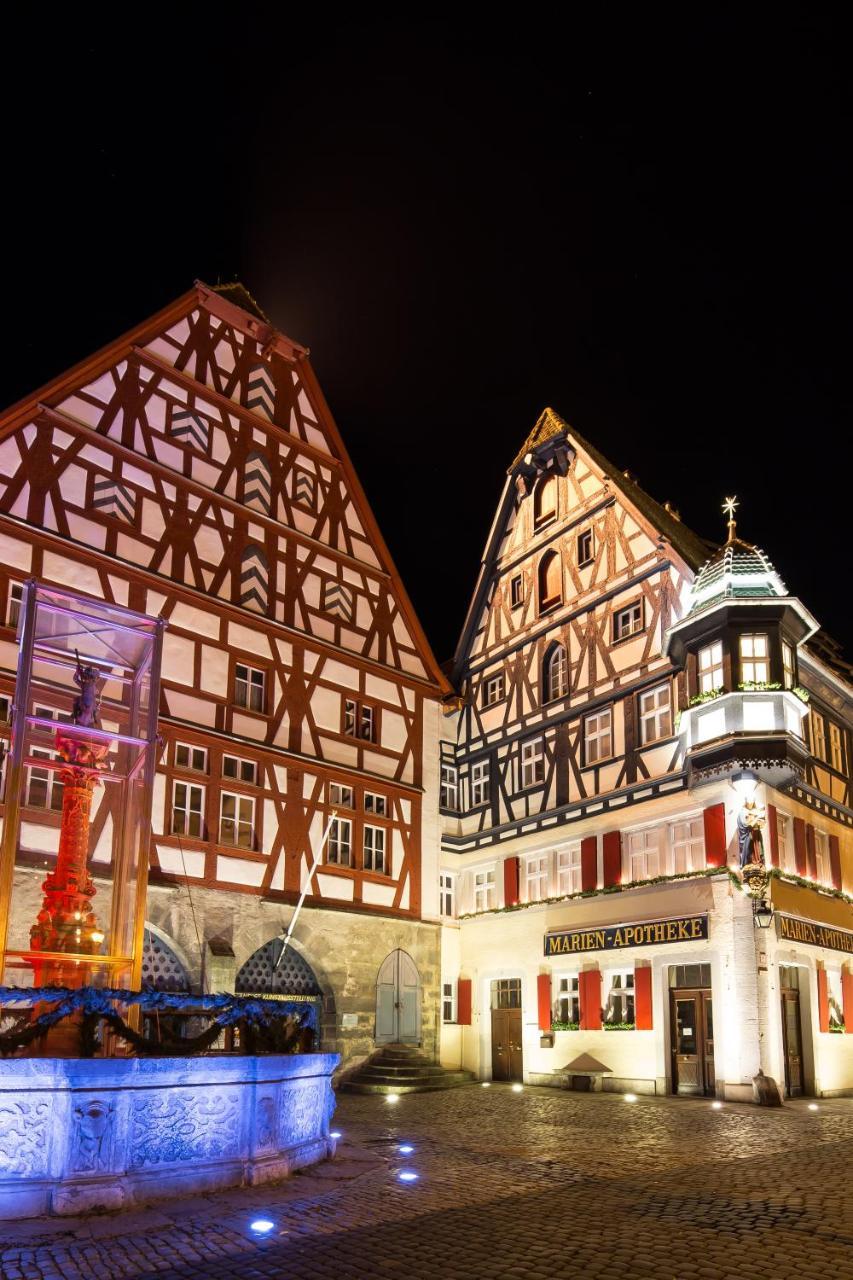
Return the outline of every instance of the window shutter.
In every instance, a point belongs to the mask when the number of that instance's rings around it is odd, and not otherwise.
[[[598,969],[582,971],[579,976],[580,1024],[580,1030],[601,1030],[601,973]]]
[[[817,880],[817,863],[815,830],[812,824],[806,822],[805,826],[807,875],[811,878]]]
[[[829,849],[832,886],[837,889],[843,889],[842,879],[840,853],[840,844],[838,835],[829,835]],[[846,1019],[845,1024],[848,1030],[853,1031],[853,1026],[849,1026]]]
[[[853,1034],[853,972],[847,969],[842,971],[842,1002],[845,1028],[845,1032],[849,1034]]]
[[[583,839],[581,843],[581,863],[582,891],[595,890],[597,886],[598,873],[597,866],[597,839],[594,835]]]
[[[819,1028],[820,1032],[829,1032],[829,1010],[828,987],[827,972],[823,969],[818,969],[817,973],[818,993],[818,1004]]]
[[[705,852],[706,866],[713,867],[725,867],[727,863],[727,852],[725,810],[724,804],[720,803],[706,808],[703,813],[705,844]]]
[[[550,1032],[552,1023],[551,982],[551,976],[547,973],[540,973],[537,977],[537,989],[539,1029],[544,1032]]]
[[[603,855],[604,887],[621,884],[622,873],[621,831],[605,832],[603,839]]]
[[[767,804],[767,823],[769,835],[768,845],[769,853],[769,862],[772,867],[779,867],[777,811],[775,806]]]
[[[467,978],[459,978],[457,982],[457,1024],[462,1025],[471,1025],[472,1017],[472,981]]]
[[[503,865],[504,885],[504,906],[514,906],[519,904],[519,857],[511,856],[504,859]]]
[[[804,819],[794,817],[793,822],[796,874],[805,878],[808,872],[807,859],[806,826]]]
[[[643,966],[635,966],[634,977],[635,1025],[637,1030],[653,1030],[652,995],[652,968],[648,965]]]

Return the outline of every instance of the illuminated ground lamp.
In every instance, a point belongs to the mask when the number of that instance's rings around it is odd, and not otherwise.
[[[398,1150],[403,1154],[409,1154],[413,1153],[415,1149],[412,1145],[405,1144],[399,1146]]]
[[[250,1225],[250,1230],[256,1234],[261,1235],[267,1234],[274,1229],[275,1225],[273,1221],[266,1219],[255,1219]]]
[[[717,1100],[711,1103],[712,1109],[718,1110],[722,1109],[723,1105],[721,1101]]]
[[[398,1103],[400,1099],[400,1095],[394,1093],[390,1093],[386,1095],[386,1103],[393,1105]]]
[[[519,1083],[514,1083],[512,1086],[512,1092],[519,1093],[523,1091],[523,1085]]]
[[[403,1182],[408,1183],[416,1181],[419,1176],[416,1172],[408,1170],[403,1170],[398,1175],[399,1180]]]
[[[80,987],[86,985],[140,988],[153,780],[156,761],[160,663],[164,621],[44,586],[31,579],[24,586],[18,631],[19,650],[6,789],[5,820],[0,868],[0,943],[3,985]],[[23,806],[61,813],[59,828],[29,822],[25,850],[20,850]],[[50,868],[42,885],[43,899],[36,920],[32,918],[33,852]],[[67,1022],[49,1031],[42,1052],[72,1050]]]
[[[819,1106],[815,1103],[808,1104],[808,1109],[811,1111],[819,1111]]]
[[[637,1101],[637,1095],[629,1092],[623,1095],[625,1101],[629,1103],[633,1103]]]

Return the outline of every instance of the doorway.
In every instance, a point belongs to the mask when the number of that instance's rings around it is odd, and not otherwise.
[[[710,979],[710,964],[670,966],[670,1025],[673,1093],[690,1096],[714,1095],[715,1090],[713,1006]]]
[[[780,984],[785,1084],[786,1096],[793,1097],[802,1096],[804,1092],[803,1053],[801,1030],[799,979],[799,970],[793,966],[780,966]]]
[[[491,1001],[492,1079],[496,1081],[523,1081],[522,1020],[521,979],[499,979],[491,982]]]
[[[418,969],[411,957],[403,950],[397,949],[387,956],[379,970],[376,993],[376,1044],[392,1043],[419,1044],[421,1028],[421,987]]]

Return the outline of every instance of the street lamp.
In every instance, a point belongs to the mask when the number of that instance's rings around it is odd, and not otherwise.
[[[774,910],[771,904],[762,898],[753,902],[753,909],[754,923],[759,929],[768,929],[774,920]]]

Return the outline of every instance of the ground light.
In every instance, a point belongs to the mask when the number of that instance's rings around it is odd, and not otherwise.
[[[626,1093],[624,1096],[624,1101],[634,1103],[637,1099],[637,1095],[633,1093]]]
[[[250,1230],[258,1234],[265,1234],[274,1229],[275,1224],[273,1221],[266,1219],[256,1219],[250,1225]]]
[[[512,1091],[519,1093],[524,1089],[521,1083],[516,1083],[512,1085]]]
[[[418,1179],[419,1176],[416,1172],[408,1170],[403,1170],[398,1175],[399,1180],[405,1182],[412,1182]]]
[[[399,1151],[403,1154],[410,1154],[414,1152],[414,1146],[405,1144],[398,1147]]]
[[[721,1101],[717,1100],[711,1103],[711,1108],[717,1110],[721,1109],[723,1105]]]
[[[342,1138],[342,1132],[336,1130],[330,1133],[329,1137],[336,1140]]]
[[[386,1097],[386,1102],[389,1104],[394,1104],[398,1103],[400,1099],[400,1095],[393,1093],[389,1093]]]
[[[481,1083],[481,1087],[486,1088],[490,1087],[491,1082],[488,1081],[484,1081]]]
[[[816,1111],[819,1109],[818,1104],[814,1103],[807,1104],[810,1111]]]

